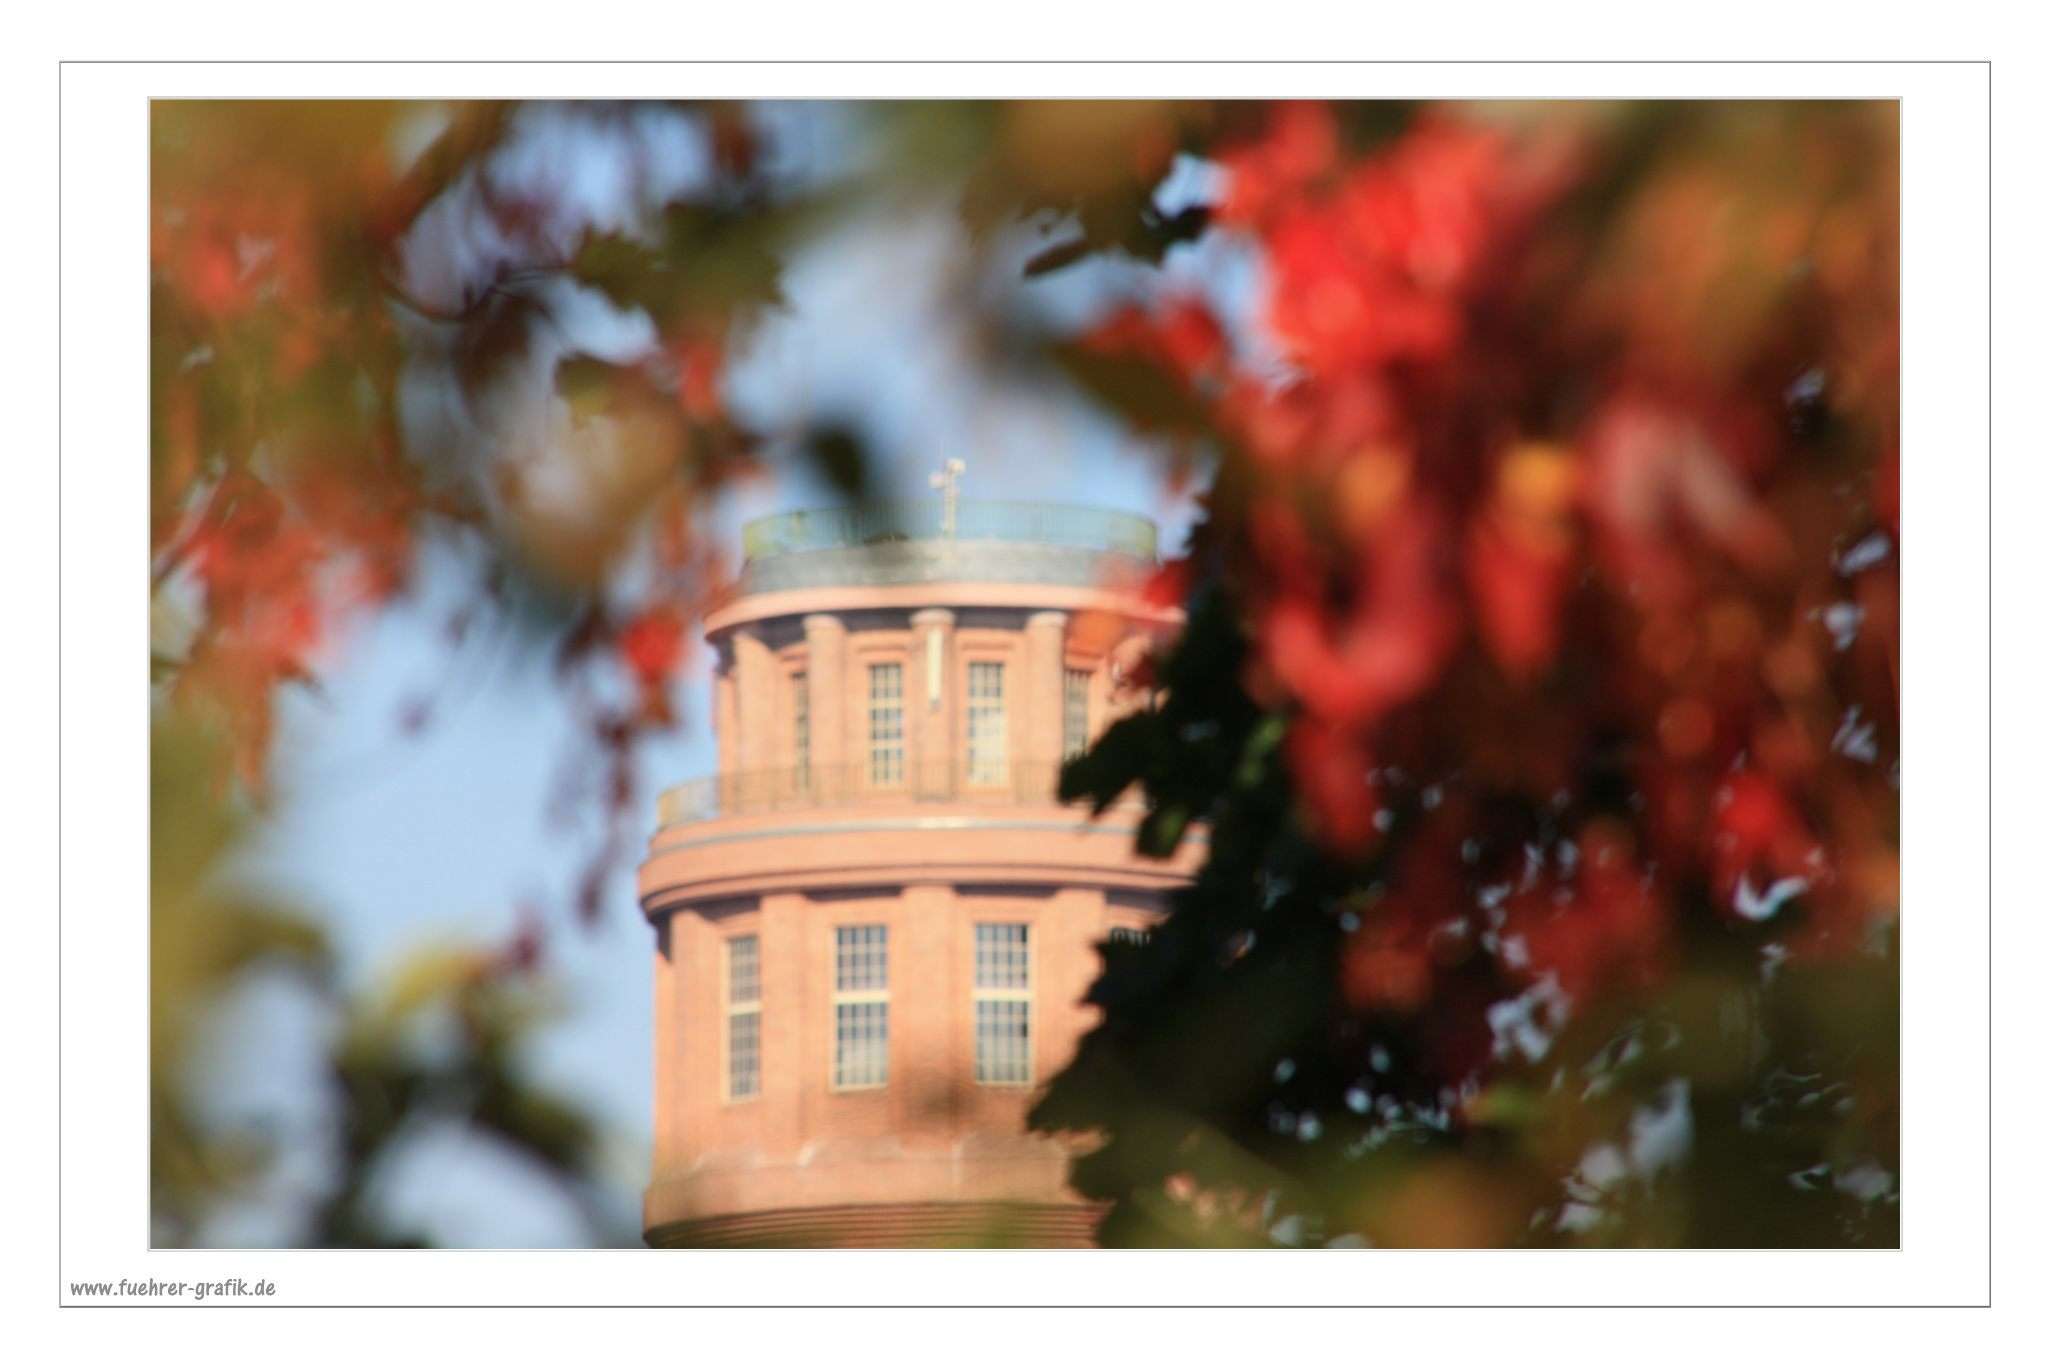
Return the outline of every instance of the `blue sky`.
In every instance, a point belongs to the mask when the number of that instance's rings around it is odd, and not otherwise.
[[[564,1011],[531,1054],[538,1076],[583,1103],[615,1137],[608,1158],[621,1225],[630,1236],[647,1167],[651,1095],[651,936],[633,901],[631,867],[618,868],[599,923],[586,930],[571,921],[572,883],[593,845],[595,818],[565,830],[549,809],[578,736],[544,660],[487,630],[451,649],[443,629],[465,586],[459,557],[441,550],[428,556],[416,594],[367,625],[315,696],[294,696],[286,709],[278,815],[265,832],[250,869],[322,916],[351,974],[363,981],[409,949],[444,940],[501,941],[517,929],[522,904],[549,906],[548,965]],[[1083,404],[992,380],[976,362],[945,285],[977,264],[945,200],[879,203],[853,215],[788,262],[784,306],[744,336],[727,388],[742,420],[771,433],[820,411],[854,416],[873,439],[883,483],[916,495],[928,471],[949,457],[967,461],[966,495],[1085,502],[1159,517],[1165,548],[1177,547],[1191,508],[1166,492],[1157,460]],[[289,1238],[289,1209],[319,1178],[324,1120],[317,1077],[305,1070],[323,1023],[279,984],[256,986],[221,1023],[221,1103],[228,1112],[285,1115],[279,1136],[289,1154],[268,1199],[227,1215],[211,1233],[221,1243],[259,1244]],[[450,1245],[578,1245],[585,1235],[573,1211],[517,1161],[484,1144],[441,1133],[413,1146],[379,1188],[399,1219]],[[1015,302],[1059,323],[1077,323],[1151,273],[1127,262],[1098,262],[1025,285],[1017,268],[1038,236],[1021,230],[976,286],[1019,291]],[[859,161],[858,120],[831,106],[777,106],[763,116],[794,178]],[[1169,256],[1166,276],[1209,293],[1240,326],[1256,285],[1256,266],[1236,248],[1214,238]],[[707,679],[697,676],[684,690],[685,731],[647,751],[647,780],[661,786],[712,770]],[[572,183],[598,216],[621,180],[615,162],[572,129],[546,128],[517,154],[581,168]],[[736,552],[738,524],[755,514],[833,501],[813,480],[789,478],[740,490],[714,510],[711,526]],[[679,184],[694,174],[688,127],[664,124]],[[1184,162],[1163,198],[1203,193],[1209,172]],[[431,724],[408,735],[398,718],[431,697]],[[625,336],[632,322],[598,318],[591,327]]]

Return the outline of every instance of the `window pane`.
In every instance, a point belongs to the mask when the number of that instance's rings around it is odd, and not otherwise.
[[[975,929],[975,985],[977,989],[1027,990],[1030,985],[1030,975],[1028,926],[1024,924],[976,924]]]
[[[869,925],[865,926],[843,926],[836,929],[835,991],[843,992],[882,991],[888,989],[887,926]]]
[[[878,786],[900,785],[903,779],[904,755],[904,730],[902,680],[902,666],[899,662],[869,665],[869,781]]]
[[[808,676],[806,672],[797,672],[792,677],[792,692],[794,767],[794,783],[796,792],[808,791],[810,783],[810,716]]]
[[[976,785],[995,785],[1004,781],[1007,773],[1006,736],[1004,690],[1004,666],[998,662],[975,662],[968,665],[967,780]]]
[[[877,1086],[886,1084],[888,1053],[888,1002],[839,1003],[835,1008],[834,1086],[840,1087]]]
[[[728,940],[728,1001],[733,1004],[754,1003],[760,1000],[759,955],[759,942],[757,936],[747,935]]]
[[[746,935],[727,940],[727,1097],[734,1100],[750,1098],[759,1093],[761,1081],[760,1033],[761,989],[758,936]]]
[[[1085,752],[1088,742],[1088,703],[1091,675],[1085,670],[1069,669],[1065,671],[1063,721],[1063,758],[1071,758]]]
[[[976,1082],[986,1084],[1026,1084],[1030,1082],[1029,1022],[1030,1002],[1022,1000],[977,1000],[975,1004]]]
[[[730,1014],[728,1021],[729,1076],[728,1087],[730,1098],[737,1100],[758,1095],[760,1086],[760,1013],[755,1010]]]

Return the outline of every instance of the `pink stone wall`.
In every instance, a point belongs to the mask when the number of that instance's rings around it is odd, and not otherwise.
[[[1061,754],[1066,669],[1089,669],[1091,731],[1142,700],[1112,682],[1113,661],[1172,624],[1111,595],[1002,585],[978,594],[960,585],[932,585],[922,606],[897,589],[869,600],[901,611],[878,617],[838,590],[776,594],[771,615],[737,602],[712,622],[722,664],[714,692],[721,772],[795,771],[795,676],[809,685],[809,781],[730,792],[718,815],[657,830],[639,878],[642,904],[656,928],[654,1169],[644,1211],[651,1238],[671,1240],[695,1223],[778,1210],[984,1202],[1067,1205],[1065,1148],[1026,1131],[1025,1117],[1042,1084],[1063,1066],[1094,1019],[1082,1000],[1100,964],[1095,949],[1113,926],[1144,927],[1200,856],[1195,842],[1168,864],[1137,857],[1130,846],[1138,811],[1118,807],[1095,822],[1050,800],[1049,784]],[[974,924],[1026,924],[1031,946],[1031,1082],[1020,1086],[975,1083]],[[868,1090],[834,1088],[834,930],[841,925],[886,925],[889,950],[888,1082]],[[728,1096],[727,942],[748,934],[760,940],[761,1089],[750,1098]],[[968,668],[978,660],[1004,665],[1005,745],[1010,763],[1044,781],[965,787]],[[888,661],[902,665],[905,782],[885,792],[868,784],[868,665]]]

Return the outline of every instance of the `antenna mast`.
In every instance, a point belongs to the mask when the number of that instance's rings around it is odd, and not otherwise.
[[[930,486],[942,492],[942,536],[947,539],[955,539],[957,531],[958,490],[960,479],[966,468],[963,460],[949,458],[940,469],[929,476]]]

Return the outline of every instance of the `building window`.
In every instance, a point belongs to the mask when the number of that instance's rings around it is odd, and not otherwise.
[[[1063,714],[1063,759],[1072,759],[1085,751],[1089,741],[1088,708],[1091,674],[1086,670],[1069,668],[1064,673]]]
[[[1136,946],[1148,942],[1150,938],[1150,931],[1146,929],[1124,926],[1110,928],[1107,940],[1112,944],[1118,944]]]
[[[795,792],[806,793],[811,787],[811,739],[810,696],[807,672],[799,671],[792,675],[793,752],[794,762],[793,784]]]
[[[967,781],[973,785],[998,785],[1005,781],[1007,773],[1006,722],[1004,691],[1004,666],[999,662],[972,662],[968,671],[967,742]]]
[[[973,1004],[975,1020],[975,1082],[988,1085],[1027,1085],[1031,1083],[1031,974],[1029,925],[1019,923],[976,924]]]
[[[889,1012],[887,927],[878,925],[840,926],[835,931],[833,1088],[839,1089],[871,1088],[886,1085],[888,1074],[888,1032]]]
[[[885,787],[900,786],[903,780],[904,755],[903,670],[901,663],[871,664],[868,669],[869,691],[869,752],[868,773],[870,785]]]
[[[758,936],[749,935],[729,939],[726,946],[727,1016],[727,1098],[734,1101],[752,1098],[761,1092],[761,991]]]

